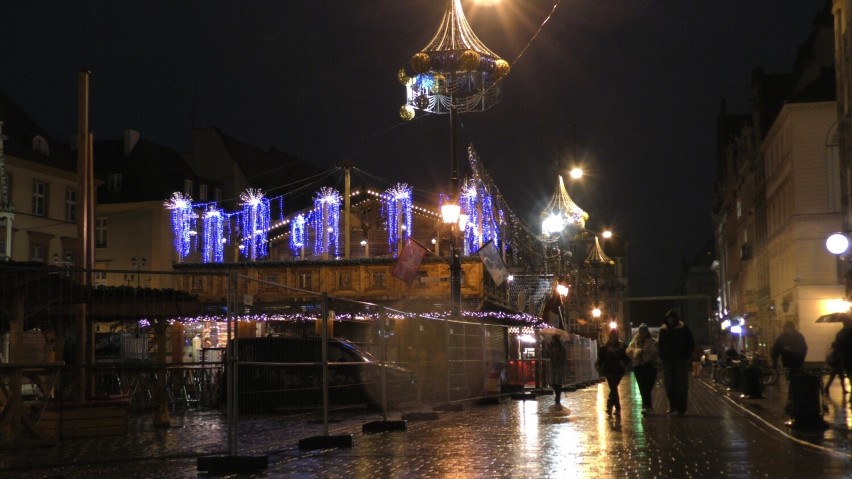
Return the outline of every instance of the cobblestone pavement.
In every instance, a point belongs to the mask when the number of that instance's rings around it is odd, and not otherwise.
[[[437,420],[409,421],[405,431],[362,433],[362,424],[378,419],[375,414],[351,415],[329,426],[330,435],[352,434],[353,448],[299,450],[297,440],[324,433],[321,424],[307,422],[305,418],[253,418],[240,423],[239,446],[240,455],[269,455],[269,468],[263,472],[235,474],[233,478],[398,477],[510,478],[617,477],[639,478],[724,477],[744,478],[849,477],[852,472],[852,451],[850,447],[849,396],[842,396],[837,383],[826,401],[828,430],[795,430],[784,425],[785,384],[767,387],[761,399],[740,398],[736,391],[727,391],[705,379],[691,380],[688,415],[668,417],[662,387],[655,388],[655,414],[642,417],[633,376],[626,376],[619,387],[623,409],[620,419],[605,415],[607,387],[603,382],[565,394],[563,404],[571,410],[569,414],[551,411],[553,396],[543,395],[536,400],[504,400],[492,405],[466,405],[462,411],[441,412]],[[149,426],[150,417],[135,417],[128,436],[69,440],[49,448],[0,451],[0,478],[203,478],[216,476],[197,471],[197,457],[209,454],[224,454],[227,450],[227,427],[219,413],[192,413],[175,417],[174,427],[162,431]]]

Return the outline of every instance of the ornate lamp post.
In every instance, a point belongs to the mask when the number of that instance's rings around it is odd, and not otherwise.
[[[468,215],[462,214],[459,205],[449,203],[442,206],[442,216],[444,223],[450,227],[450,281],[451,303],[451,313],[454,318],[459,318],[461,310],[461,264],[460,260],[461,248],[458,242],[466,227],[468,219]]]
[[[500,83],[510,72],[510,65],[485,46],[474,34],[464,15],[460,0],[448,0],[446,11],[436,34],[422,50],[412,56],[410,60],[398,73],[398,79],[406,88],[406,103],[399,109],[401,118],[408,121],[414,119],[417,110],[435,114],[450,114],[451,155],[449,194],[449,202],[441,207],[445,223],[457,224],[460,216],[459,189],[459,170],[457,156],[457,113],[484,111],[498,103],[500,99]],[[454,229],[451,244],[451,296],[454,317],[460,312],[460,254]],[[449,208],[445,214],[444,208]]]

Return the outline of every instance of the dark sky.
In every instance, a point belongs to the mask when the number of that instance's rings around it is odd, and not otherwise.
[[[97,139],[117,139],[124,128],[137,128],[145,138],[185,152],[190,149],[191,127],[217,127],[227,134],[261,148],[274,147],[326,168],[345,160],[390,182],[406,182],[421,190],[446,191],[449,174],[449,117],[428,115],[404,124],[397,114],[406,94],[395,73],[431,39],[444,12],[445,0],[89,1],[2,0],[0,19],[0,87],[55,137],[65,141],[76,131],[77,73],[91,70],[91,126]],[[558,0],[503,0],[494,8],[463,0],[466,17],[483,44],[512,64],[512,71],[503,84],[503,101],[487,112],[461,115],[461,144],[472,143],[515,212],[539,231],[538,214],[555,189],[558,160],[572,154],[582,160],[587,174],[581,182],[567,185],[572,198],[592,216],[591,223],[630,235],[630,277],[634,295],[670,294],[677,284],[682,259],[691,260],[712,237],[711,200],[715,158],[715,121],[724,97],[730,113],[747,113],[751,70],[759,66],[769,73],[788,72],[817,12],[825,5],[823,0],[562,0],[533,42],[529,42]]]

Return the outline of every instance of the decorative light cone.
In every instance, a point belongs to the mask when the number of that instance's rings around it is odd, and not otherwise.
[[[446,12],[434,37],[421,51],[413,55],[408,64],[398,72],[398,78],[407,90],[406,104],[416,109],[444,115],[454,109],[458,112],[483,111],[497,104],[500,99],[500,83],[509,73],[510,65],[485,46],[474,34],[464,15],[460,0],[448,0]]]
[[[559,183],[558,187],[550,201],[541,214],[544,235],[561,232],[565,227],[570,225],[582,230],[585,228],[585,223],[589,216],[586,212],[581,209],[570,197],[565,187],[563,178],[559,175]]]

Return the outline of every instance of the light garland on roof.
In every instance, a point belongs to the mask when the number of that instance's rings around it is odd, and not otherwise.
[[[224,216],[222,211],[213,205],[209,205],[202,218],[203,230],[203,247],[202,262],[207,263],[215,262],[220,263],[224,261],[224,246],[227,242],[227,238],[224,233]]]
[[[382,196],[382,208],[387,220],[388,242],[388,251],[395,256],[399,253],[398,248],[399,243],[400,229],[402,234],[403,239],[408,239],[412,232],[412,189],[408,184],[402,183],[398,183],[393,187],[388,189]]]
[[[175,249],[181,261],[189,255],[196,240],[196,216],[193,210],[191,197],[181,192],[175,192],[164,204],[165,208],[172,211],[171,218],[174,237],[174,243]]]
[[[409,313],[397,311],[383,314],[378,312],[336,313],[332,321],[377,321],[383,318],[398,320],[413,319],[421,319],[444,320],[452,317],[452,311],[432,312],[427,314]],[[535,327],[546,326],[538,317],[524,313],[486,312],[472,311],[462,311],[463,318],[480,320],[489,318],[497,320],[510,320],[519,321]],[[237,315],[233,318],[239,322],[303,321],[318,321],[321,315],[296,312],[284,314],[269,314],[261,313]],[[191,324],[228,321],[226,316],[208,315],[190,316],[170,318],[169,323]],[[140,327],[146,327],[151,325],[151,319],[144,318],[139,320]]]
[[[290,247],[293,252],[298,256],[308,241],[306,230],[306,226],[307,220],[303,214],[298,214],[291,222]]]
[[[315,232],[314,249],[315,254],[329,253],[337,257],[339,249],[339,240],[340,206],[342,199],[340,193],[334,189],[329,187],[324,187],[320,189],[318,196],[314,200],[314,210],[311,215],[310,222]]]
[[[268,242],[266,237],[270,223],[270,210],[269,201],[264,195],[261,189],[249,188],[240,195],[242,210],[240,217],[241,223],[242,244],[244,247],[242,251],[244,256],[253,261],[268,254]]]

